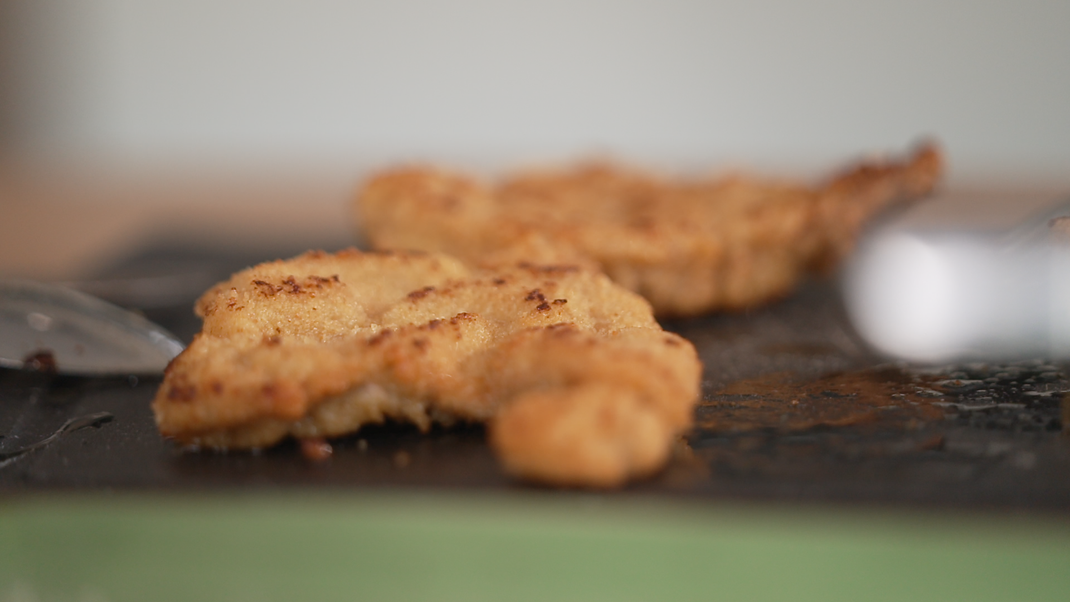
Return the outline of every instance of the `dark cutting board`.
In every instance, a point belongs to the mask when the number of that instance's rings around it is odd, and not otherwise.
[[[1063,397],[1070,385],[1063,367],[1037,360],[1013,364],[924,367],[895,364],[873,355],[852,331],[841,306],[834,281],[810,282],[791,297],[761,309],[663,323],[695,343],[705,366],[702,401],[696,412],[696,426],[676,448],[672,462],[661,474],[625,488],[629,492],[703,498],[783,501],[858,502],[904,505],[1070,510],[1070,439],[1063,434]],[[149,405],[160,377],[76,378],[7,370],[0,377],[0,450],[0,493],[79,489],[176,490],[339,488],[511,489],[529,487],[504,476],[486,445],[480,426],[432,430],[428,435],[398,424],[373,427],[333,442],[334,454],[325,461],[307,461],[292,442],[257,454],[184,453],[157,435]],[[104,280],[170,272],[183,273],[171,298],[145,300],[138,309],[188,342],[200,326],[190,307],[201,289],[245,265],[292,254],[290,249],[255,256],[165,246],[140,252],[99,275]],[[56,433],[66,423],[69,428],[44,445],[21,454],[11,455]]]

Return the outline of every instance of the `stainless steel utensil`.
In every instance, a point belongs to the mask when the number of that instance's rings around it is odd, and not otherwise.
[[[845,302],[856,329],[872,346],[890,356],[911,361],[937,363],[957,361],[1005,361],[1043,357],[1055,360],[1070,360],[1070,237],[1051,226],[1057,217],[1070,215],[1070,203],[1064,199],[1027,199],[1010,195],[989,199],[987,203],[950,199],[943,218],[924,206],[885,222],[870,233],[845,271]],[[932,202],[938,210],[943,199],[937,198]]]
[[[0,281],[0,367],[37,369],[65,374],[96,376],[123,374],[153,374],[162,372],[170,360],[183,350],[183,344],[170,333],[141,316],[84,293],[54,284],[26,281]]]

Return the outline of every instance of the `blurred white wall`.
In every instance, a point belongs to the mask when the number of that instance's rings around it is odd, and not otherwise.
[[[922,134],[942,139],[960,173],[1012,172],[1060,177],[1070,169],[1070,2],[1059,0],[736,1],[650,0],[433,1],[219,0],[4,0],[0,9],[0,145],[15,155],[86,157],[111,160],[228,159],[384,160],[420,157],[550,157],[604,151],[638,159],[703,161],[730,158],[822,165],[868,149],[899,148]]]

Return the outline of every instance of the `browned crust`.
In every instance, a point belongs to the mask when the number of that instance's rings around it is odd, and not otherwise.
[[[604,164],[582,165],[569,170],[519,175],[493,188],[465,175],[429,168],[401,168],[371,178],[357,196],[358,222],[374,247],[448,252],[470,263],[487,266],[522,261],[579,265],[601,270],[615,281],[647,298],[659,315],[693,315],[721,309],[744,308],[786,295],[806,273],[829,270],[848,252],[868,219],[889,206],[919,198],[932,190],[943,172],[943,158],[936,145],[926,142],[901,159],[862,161],[822,184],[811,186],[738,176],[701,180],[670,181],[638,171]]]
[[[492,445],[508,470],[523,477],[555,484],[610,486],[653,472],[665,463],[673,438],[689,427],[701,370],[693,347],[679,336],[660,330],[646,302],[600,275],[573,267],[524,265],[477,271],[443,255],[362,253],[350,250],[335,255],[316,253],[253,267],[210,289],[195,306],[205,321],[202,332],[169,366],[153,404],[160,432],[184,444],[220,448],[266,447],[288,437],[316,440],[353,432],[368,423],[391,419],[411,422],[425,430],[432,422],[489,421]]]

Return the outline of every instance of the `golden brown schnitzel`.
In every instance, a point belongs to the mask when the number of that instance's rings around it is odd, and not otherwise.
[[[371,178],[357,196],[358,223],[374,248],[446,252],[470,263],[486,266],[519,262],[570,264],[601,270],[616,282],[648,299],[658,315],[694,315],[716,310],[748,307],[786,295],[808,273],[827,270],[849,251],[867,219],[889,205],[918,198],[933,189],[943,170],[942,156],[933,145],[923,145],[901,160],[862,162],[815,186],[735,175],[712,179],[668,180],[637,170],[603,164],[583,165],[571,169],[519,175],[493,187],[466,175],[430,168],[399,168]]]
[[[487,421],[491,446],[509,471],[524,478],[564,485],[613,486],[663,467],[675,438],[690,426],[702,371],[691,343],[658,327],[647,302],[600,274],[573,267],[521,265],[476,270],[444,255],[413,253],[364,253],[352,249],[334,254],[315,252],[246,269],[205,293],[195,307],[204,320],[202,333],[170,365],[153,404],[160,432],[184,444],[216,448],[260,448],[290,437],[306,440],[343,435],[386,419],[410,422],[425,430],[435,422]]]

